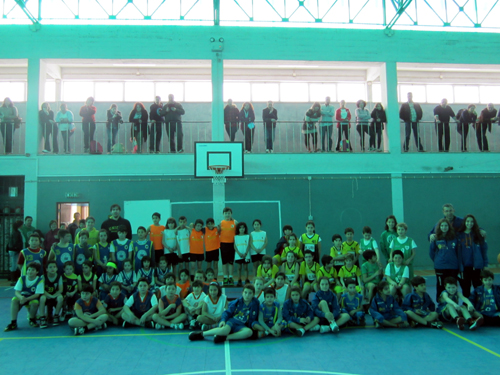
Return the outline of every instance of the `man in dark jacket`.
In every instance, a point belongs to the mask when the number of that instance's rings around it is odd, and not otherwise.
[[[419,133],[419,127],[418,122],[422,119],[423,113],[420,105],[412,100],[413,96],[410,91],[407,95],[408,99],[408,103],[403,103],[400,109],[400,117],[405,123],[405,134],[404,151],[408,152],[411,133],[412,129],[413,131],[414,139],[419,151],[420,152],[424,152]]]
[[[177,133],[177,152],[182,153],[184,152],[183,147],[183,135],[182,122],[181,118],[185,113],[185,111],[180,103],[174,101],[174,94],[169,94],[168,98],[168,102],[164,104],[163,108],[160,113],[161,116],[164,116],[166,127],[167,134],[169,138],[170,142],[170,153],[176,153],[175,136],[176,131]]]
[[[150,128],[150,153],[160,153],[160,148],[162,136],[162,124],[164,119],[159,113],[162,109],[161,96],[155,96],[155,101],[150,107],[150,113],[149,115],[151,123]]]
[[[458,122],[454,112],[448,104],[447,99],[443,98],[441,104],[434,108],[434,115],[436,123],[436,127],[438,135],[438,141],[439,153],[444,151],[448,152],[450,147],[450,128],[449,123],[451,118]],[[443,134],[445,142],[443,149]]]
[[[224,123],[226,131],[229,137],[231,142],[234,142],[236,133],[237,133],[238,127],[239,111],[237,107],[233,103],[232,99],[228,99],[227,105],[224,109]]]
[[[117,204],[113,204],[110,209],[111,213],[108,219],[103,222],[100,229],[105,229],[109,232],[108,243],[109,243],[118,238],[118,228],[123,225],[127,228],[127,234],[125,238],[132,239],[132,231],[130,222],[126,219],[121,217],[121,207]]]
[[[273,106],[273,101],[268,101],[267,107],[263,111],[262,116],[264,124],[265,131],[266,145],[266,153],[273,153],[273,144],[275,136],[276,123],[278,119],[277,110]]]

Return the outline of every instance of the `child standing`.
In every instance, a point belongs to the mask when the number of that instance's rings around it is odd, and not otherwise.
[[[362,255],[365,260],[361,268],[362,276],[364,285],[368,290],[368,300],[371,300],[373,296],[373,292],[375,288],[380,282],[383,274],[383,270],[381,266],[378,262],[378,258],[376,253],[372,250],[365,250]]]
[[[364,289],[361,282],[361,272],[359,268],[354,264],[355,256],[351,253],[347,253],[345,259],[345,264],[340,270],[338,274],[341,283],[345,291],[346,285],[347,280],[353,280],[356,284],[356,290],[363,295]]]
[[[132,262],[130,259],[126,259],[123,264],[124,269],[117,275],[116,281],[120,283],[122,289],[122,293],[127,298],[131,296],[134,291],[135,285],[137,280],[133,271],[132,266]],[[101,276],[100,281],[102,277],[112,279],[114,274],[114,268],[108,271],[112,272],[107,275],[106,273]],[[107,284],[111,285],[113,283],[108,280]]]
[[[237,286],[243,286],[243,272],[246,276],[245,284],[249,284],[248,275],[248,265],[250,262],[250,258],[251,238],[248,232],[247,224],[243,222],[239,222],[235,228],[237,235],[235,235],[233,239],[235,252],[234,261],[236,264],[234,271],[239,274],[239,278]],[[229,285],[227,281],[223,285]]]
[[[338,280],[338,275],[336,270],[334,267],[334,262],[333,258],[329,255],[324,255],[321,259],[323,266],[318,271],[316,276],[318,280],[322,277],[326,277],[329,281],[330,285],[330,290],[335,293],[339,298],[343,291],[342,286]]]
[[[218,229],[215,225],[214,219],[209,217],[206,221],[205,234],[205,249],[206,253],[205,256],[205,260],[207,264],[207,275],[208,273],[208,268],[214,269],[215,281],[218,276],[219,251],[220,247],[220,241]],[[207,279],[211,282],[213,280]]]
[[[149,289],[148,279],[143,278],[138,281],[137,290],[126,302],[123,308],[122,319],[124,320],[123,325],[124,328],[134,325],[149,328],[155,328],[155,325],[152,321],[152,317],[158,308],[158,304],[157,297],[147,289]]]
[[[63,284],[61,276],[58,273],[57,265],[55,261],[49,261],[47,264],[47,273],[44,278],[44,292],[40,299],[39,314],[40,312],[40,328],[46,328],[48,322],[55,326],[59,325],[59,315],[61,311],[63,303]],[[53,315],[54,308],[56,313]]]
[[[202,331],[206,331],[210,329],[215,328],[220,321],[222,314],[228,307],[227,296],[224,294],[222,294],[222,290],[217,282],[211,282],[209,286],[209,290],[208,294],[205,298],[202,305],[202,310],[201,314],[197,318],[198,323],[202,325]]]
[[[100,231],[95,228],[95,218],[91,216],[88,216],[85,221],[85,227],[81,230],[86,230],[88,234],[88,238],[87,243],[89,247],[93,247],[99,240],[99,232]],[[80,243],[79,238],[81,231],[75,236],[75,244],[76,244]]]
[[[33,327],[38,327],[36,316],[39,306],[39,297],[44,294],[44,280],[43,276],[39,276],[40,264],[35,262],[30,262],[26,268],[26,275],[21,276],[14,287],[15,293],[15,297],[12,298],[11,307],[11,321],[4,330],[6,332],[17,329],[17,317],[19,312],[24,305],[28,309],[29,317],[29,325]]]
[[[194,274],[196,270],[202,270],[202,263],[204,259],[204,237],[203,220],[197,219],[195,222],[194,228],[191,231],[189,239],[189,243],[190,255],[189,253],[190,265],[192,266],[192,270],[191,274]]]
[[[331,247],[330,254],[332,257],[334,261],[334,266],[337,272],[339,272],[341,268],[341,267],[345,265],[345,255],[342,250],[342,238],[340,234],[334,234],[332,237],[333,246]]]
[[[81,275],[83,270],[83,262],[88,261],[93,262],[93,250],[89,247],[88,242],[89,233],[85,230],[79,231],[79,244],[75,245],[75,268],[76,266],[75,272],[77,275]]]
[[[107,263],[106,272],[107,273],[103,273],[99,279],[99,300],[104,300],[107,294],[109,294],[111,287],[111,283],[117,280],[118,269],[115,263],[111,261]]]
[[[389,284],[385,281],[381,281],[378,286],[375,294],[371,302],[369,311],[374,321],[376,328],[387,327],[401,328],[409,326],[406,315],[400,307],[398,303],[391,294],[391,290]]]
[[[286,262],[281,265],[281,270],[285,275],[287,279],[287,284],[291,286],[300,286],[299,277],[299,272],[300,266],[296,259],[296,254],[293,252],[287,252]]]
[[[74,271],[75,268],[73,262],[69,261],[64,264],[64,272],[62,276],[63,284],[63,298],[64,296],[63,309],[64,312],[61,316],[61,320],[64,322],[65,318],[73,316],[73,310],[75,302],[79,298],[78,294],[78,278]]]
[[[126,297],[121,291],[121,284],[116,281],[109,284],[111,285],[110,292],[105,298],[102,302],[107,312],[109,322],[116,326],[118,326],[122,324],[121,316],[126,299]]]
[[[254,272],[254,276],[256,276],[257,269],[261,264],[263,256],[266,254],[266,248],[268,241],[266,232],[261,230],[262,221],[258,219],[254,219],[253,226],[254,230],[250,234],[251,239],[250,244],[250,250],[251,260],[253,264]]]
[[[58,268],[58,272],[61,276],[64,272],[64,265],[65,263],[74,259],[74,245],[71,243],[72,237],[70,232],[64,229],[59,229],[58,234],[59,242],[54,244],[51,249],[49,255],[49,260],[55,260]]]
[[[320,290],[314,295],[312,303],[312,308],[316,316],[320,318],[320,333],[325,333],[331,331],[335,333],[339,331],[339,325],[342,325],[348,322],[350,318],[349,314],[341,312],[336,295],[330,290],[330,282],[328,277],[324,277],[319,278],[319,286]]]
[[[390,215],[386,218],[385,225],[385,231],[381,234],[380,245],[380,251],[384,256],[387,261],[390,257],[390,245],[393,240],[397,237],[397,233],[396,229],[397,221],[394,215]]]
[[[242,297],[235,300],[230,303],[227,310],[223,312],[218,328],[214,328],[207,331],[197,331],[189,333],[189,340],[194,341],[202,340],[208,336],[214,336],[214,343],[221,343],[227,340],[239,340],[246,339],[252,336],[254,331],[252,329],[258,319],[259,309],[259,301],[254,297],[255,291],[254,285],[246,284],[243,290]]]
[[[346,239],[347,240],[342,243],[342,252],[344,255],[351,254],[354,256],[353,264],[356,264],[358,262],[358,258],[360,249],[359,243],[358,242],[354,240],[354,229],[353,229],[349,227],[344,230],[344,231]]]
[[[253,329],[258,331],[258,337],[263,337],[270,334],[275,337],[280,337],[283,326],[282,309],[281,310],[282,305],[276,299],[275,290],[271,288],[264,289],[265,301],[260,304],[258,322],[254,325]]]
[[[300,245],[300,249],[305,255],[305,251],[308,250],[312,252],[314,262],[319,262],[319,257],[321,253],[321,237],[315,233],[315,225],[313,221],[306,221],[306,233],[302,234],[299,240]]]
[[[133,259],[134,267],[135,272],[137,272],[141,269],[142,265],[142,257],[148,256],[150,259],[151,266],[154,266],[153,259],[154,254],[152,254],[153,250],[153,242],[147,239],[147,233],[146,228],[141,226],[137,231],[138,240],[132,242],[132,248],[131,250]]]
[[[42,277],[43,275],[43,268],[47,262],[46,251],[40,248],[40,243],[41,241],[39,235],[33,232],[28,239],[29,247],[20,251],[18,260],[17,264],[21,271],[21,276],[26,276],[27,266],[29,263],[34,262],[39,263],[41,267],[40,266],[39,272]]]
[[[118,239],[112,241],[110,251],[110,260],[116,264],[118,271],[123,271],[123,264],[126,259],[131,259],[130,252],[132,249],[132,240],[127,238],[127,227],[124,225],[120,225],[118,228]]]
[[[107,328],[106,322],[108,319],[105,308],[99,300],[94,295],[94,290],[92,286],[85,283],[82,288],[81,298],[76,301],[74,308],[76,317],[71,318],[68,322],[69,327],[73,330],[75,335],[81,335],[91,330],[98,330]]]
[[[205,299],[206,295],[202,290],[203,286],[202,282],[198,280],[194,280],[192,284],[192,291],[182,302],[185,311],[187,315],[187,319],[189,323],[189,329],[201,329],[197,321],[198,315],[200,315],[202,310],[202,306],[201,302]]]
[[[282,253],[286,246],[288,246],[288,236],[293,233],[293,228],[289,225],[285,225],[282,230],[283,235],[282,236],[279,240],[274,251],[273,262],[273,264],[275,264],[279,266],[282,264],[283,260]]]
[[[377,256],[377,261],[380,262],[379,250],[378,247],[377,243],[372,237],[372,231],[370,227],[369,226],[365,226],[362,231],[363,235],[363,237],[360,241],[360,246],[358,262],[359,260],[359,266],[361,269],[364,262],[363,252],[367,250],[374,250]]]
[[[412,323],[412,327],[414,327],[418,324],[428,327],[440,329],[442,328],[442,323],[437,319],[439,318],[438,314],[435,310],[435,304],[426,292],[426,283],[424,278],[420,276],[416,276],[410,281],[414,288],[413,292],[405,296],[402,306],[405,313]]]
[[[347,313],[354,324],[358,326],[365,326],[365,313],[363,310],[363,295],[357,292],[356,287],[356,283],[352,280],[346,281],[346,291],[342,295],[340,299],[340,306],[343,312]]]
[[[405,296],[411,292],[410,286],[408,285],[409,281],[409,272],[408,267],[404,265],[403,260],[403,254],[401,250],[396,250],[391,253],[393,261],[387,265],[385,270],[385,274],[387,281],[391,287],[391,294],[395,297],[398,295]]]
[[[234,285],[233,272],[233,266],[235,259],[235,253],[234,238],[236,233],[240,233],[235,231],[236,227],[237,221],[232,218],[232,209],[226,206],[223,210],[223,215],[224,219],[221,222],[219,227],[220,239],[220,246],[224,277],[223,281],[223,285]]]
[[[395,250],[399,250],[403,253],[404,265],[409,267],[409,277],[410,279],[414,277],[413,264],[413,259],[415,258],[416,252],[415,252],[417,247],[413,239],[412,239],[406,235],[408,228],[405,223],[398,223],[396,228],[398,236],[394,239],[389,246],[391,253],[389,261],[393,261],[393,254]]]
[[[290,298],[284,303],[282,311],[283,318],[289,331],[299,337],[303,337],[308,330],[319,330],[319,325],[320,319],[314,316],[314,312],[309,304],[306,300],[301,298],[301,291],[299,287],[292,287],[291,289]],[[308,249],[310,255],[313,255]]]
[[[183,323],[187,318],[185,313],[183,313],[183,305],[181,299],[176,293],[176,286],[174,283],[166,284],[166,295],[162,297],[158,303],[158,313],[153,315],[153,321],[156,323],[155,328],[159,330],[168,327],[178,330],[182,330],[184,327]]]
[[[306,250],[304,255],[305,261],[301,263],[299,274],[300,274],[303,286],[302,293],[302,298],[308,299],[309,293],[317,291],[317,273],[320,268],[319,264],[314,261],[314,255],[311,250]]]
[[[155,264],[158,264],[160,257],[164,254],[164,250],[162,238],[163,231],[165,230],[165,226],[161,225],[160,226],[161,214],[157,212],[152,214],[153,224],[149,226],[147,233],[150,240],[153,244]]]
[[[281,255],[281,263],[284,263],[286,260],[287,254],[291,252],[295,254],[296,258],[299,262],[303,262],[304,256],[298,244],[297,236],[293,233],[291,233],[288,237],[288,245],[283,251]]]
[[[178,251],[179,261],[185,269],[189,269],[190,255],[190,247],[189,249],[190,242],[189,240],[191,232],[191,228],[188,227],[187,223],[187,219],[184,215],[179,218],[179,225],[176,229],[176,236],[178,247]]]
[[[163,231],[162,242],[164,249],[164,253],[167,259],[168,266],[171,268],[173,273],[176,274],[176,267],[179,262],[178,251],[178,247],[176,233],[176,229],[177,225],[176,221],[173,217],[169,217],[167,221],[165,230]]]
[[[500,286],[493,284],[494,274],[490,271],[485,269],[481,273],[481,278],[483,285],[474,289],[470,297],[471,302],[479,313],[483,316],[484,322],[486,325],[495,326],[500,326]],[[479,321],[475,324],[483,323]]]
[[[99,278],[105,271],[107,262],[110,260],[110,243],[108,243],[108,233],[106,229],[101,229],[99,232],[99,242],[94,245],[94,250],[93,257],[97,265],[96,273]]]

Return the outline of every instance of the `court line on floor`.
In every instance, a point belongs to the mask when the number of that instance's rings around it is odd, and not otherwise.
[[[443,328],[443,330],[465,341],[487,352],[491,354],[500,358],[500,354],[497,353],[474,342],[452,331],[446,328]]]
[[[235,373],[246,373],[244,372],[250,373],[254,372],[269,373],[284,373],[307,374],[311,374],[334,375],[360,375],[358,374],[346,373],[326,371],[304,370],[295,370],[273,369],[234,369],[228,374]],[[228,373],[226,367],[226,370],[217,370],[203,371],[204,374]],[[183,373],[169,374],[170,375],[198,375],[202,372],[197,371],[195,372],[187,372]]]
[[[72,335],[66,336],[51,336],[29,337],[5,337],[0,340],[23,340],[30,339],[28,340],[39,339],[50,339],[73,338],[79,338],[90,337],[94,338],[107,337],[130,337],[153,336],[158,336],[181,335],[186,335],[190,332],[181,332],[177,333],[157,333],[153,334],[149,333],[139,334],[126,334],[104,335],[95,335],[89,334],[76,336]]]
[[[225,341],[224,345],[225,353],[225,371],[226,375],[231,375],[231,361],[230,352],[229,341]]]

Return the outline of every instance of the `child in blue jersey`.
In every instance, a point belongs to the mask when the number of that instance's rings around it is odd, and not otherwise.
[[[57,264],[54,260],[47,262],[46,274],[44,278],[44,293],[40,298],[39,312],[40,316],[40,328],[46,328],[49,321],[55,326],[59,325],[59,317],[63,304],[63,285],[62,278],[58,273]],[[56,313],[53,315],[54,308]],[[48,319],[45,319],[47,315]]]
[[[123,308],[126,301],[126,297],[121,291],[121,286],[120,282],[114,281],[111,285],[110,293],[106,296],[102,302],[106,310],[108,317],[108,321],[112,324],[117,326],[122,324],[121,313],[122,315]]]
[[[36,262],[40,264],[40,276],[43,276],[44,270],[43,268],[47,260],[46,251],[40,247],[41,242],[41,238],[36,232],[30,235],[28,242],[30,247],[24,249],[19,252],[19,256],[17,264],[22,276],[26,276],[27,265],[32,262]]]
[[[337,298],[330,288],[330,283],[329,278],[324,276],[319,278],[319,291],[315,293],[311,306],[316,316],[320,318],[320,333],[334,332],[335,333],[339,332],[339,325],[342,325],[348,322],[350,318],[349,314],[342,312],[338,303]]]
[[[72,318],[68,321],[68,325],[73,331],[75,335],[81,335],[88,332],[90,330],[98,330],[107,328],[106,321],[109,319],[105,308],[99,300],[93,295],[94,289],[90,284],[84,284],[82,288],[81,297],[75,304],[74,309],[76,316]]]
[[[176,284],[176,282],[176,277],[174,273],[167,273],[166,278],[165,276],[166,283],[165,285],[159,288],[160,296],[161,297],[165,296],[166,294],[166,285],[170,284],[172,283],[177,285],[176,286],[176,290],[175,294],[182,298],[181,296],[182,288]]]
[[[464,330],[466,322],[469,326],[469,329],[474,330],[478,328],[478,324],[475,323],[483,316],[476,311],[472,303],[458,291],[458,287],[457,280],[453,277],[447,277],[444,281],[445,289],[441,294],[439,298],[439,302],[437,311],[441,319],[449,322],[453,320],[456,322],[457,326],[460,330]],[[459,300],[461,299],[464,304],[459,306]]]
[[[61,316],[61,320],[67,319],[69,317],[73,316],[73,308],[75,303],[79,297],[78,292],[78,276],[74,272],[75,267],[73,262],[69,261],[64,264],[64,272],[62,276],[63,284],[63,295],[64,299],[63,306],[63,313]]]
[[[110,248],[111,244],[108,241],[109,235],[107,229],[101,229],[98,236],[99,240],[93,247],[93,257],[97,266],[96,273],[98,278],[105,272],[107,263],[110,259]]]
[[[159,265],[155,270],[155,283],[158,288],[162,286],[166,285],[166,275],[170,273],[171,271],[168,267],[167,260],[165,256],[160,256],[159,259],[158,265]]]
[[[214,328],[207,331],[195,331],[190,333],[189,340],[193,341],[202,340],[208,336],[214,336],[214,343],[221,343],[227,340],[241,340],[249,338],[255,334],[255,338],[257,333],[251,329],[257,322],[259,311],[259,301],[254,297],[255,291],[254,285],[246,284],[243,289],[242,297],[235,300],[230,303],[227,310],[223,312],[218,328]]]
[[[102,274],[99,280],[99,300],[103,300],[110,291],[112,282],[117,281],[117,266],[113,261],[107,262],[106,273]]]
[[[414,288],[414,292],[406,295],[403,302],[402,307],[404,311],[411,323],[411,326],[414,327],[419,324],[423,326],[441,329],[443,324],[438,319],[439,317],[437,312],[435,312],[435,305],[430,296],[426,292],[426,283],[424,278],[420,276],[416,276],[410,281]]]
[[[44,281],[43,276],[39,276],[40,264],[33,262],[28,264],[26,271],[26,275],[21,276],[14,287],[15,295],[12,299],[11,306],[11,321],[4,330],[5,332],[17,329],[17,317],[20,310],[25,305],[29,312],[29,324],[33,327],[38,327],[36,316],[39,306],[39,298],[44,292]]]
[[[86,230],[82,230],[79,234],[79,243],[75,247],[75,272],[77,275],[81,275],[83,271],[82,266],[85,261],[89,261],[93,262],[93,250],[88,246],[88,242],[89,234]]]
[[[70,232],[64,229],[59,229],[58,234],[59,242],[53,244],[49,253],[48,261],[55,259],[58,270],[58,272],[61,276],[64,272],[64,264],[69,261],[73,261],[74,257],[74,246],[72,243],[72,237]]]
[[[314,311],[306,300],[301,298],[301,289],[295,286],[291,288],[290,298],[284,303],[282,311],[283,318],[289,331],[299,337],[304,336],[307,331],[319,331],[320,329],[319,323],[320,319],[314,316]]]
[[[152,259],[153,253],[153,244],[151,240],[147,239],[147,232],[146,227],[140,226],[137,231],[138,240],[133,242],[132,243],[132,252],[134,267],[134,271],[137,273],[142,267],[141,259],[145,256],[147,256]],[[151,267],[154,268],[154,261],[155,260],[151,260]]]
[[[135,273],[135,280],[139,280],[142,278],[146,278],[148,281],[149,287],[149,291],[154,293],[156,290],[154,272],[154,268],[151,267],[152,260],[149,256],[146,256],[142,257],[141,262],[142,267]]]
[[[353,279],[346,282],[346,292],[342,294],[339,304],[343,312],[347,313],[351,319],[349,323],[359,326],[365,326],[365,313],[363,310],[363,295],[357,292],[356,283]]]
[[[132,245],[132,240],[127,238],[127,229],[125,225],[120,225],[118,228],[118,239],[112,241],[110,251],[110,260],[116,264],[119,271],[123,270],[123,262],[127,259],[131,259]]]
[[[124,320],[123,327],[125,328],[134,325],[149,328],[155,328],[155,324],[152,320],[153,315],[158,309],[158,302],[157,298],[153,293],[149,291],[149,284],[147,278],[142,278],[138,281],[137,290],[126,302],[122,314],[122,319]]]
[[[82,264],[82,274],[78,276],[78,290],[81,291],[83,286],[83,284],[87,284],[91,285],[94,289],[96,295],[97,287],[97,281],[98,279],[96,275],[93,271],[93,264],[91,261],[87,260]]]
[[[386,327],[403,328],[409,327],[406,314],[403,311],[396,300],[391,294],[391,289],[387,281],[381,281],[378,286],[375,294],[371,302],[369,312],[373,319],[376,328]]]
[[[481,273],[481,280],[483,285],[474,289],[469,298],[476,310],[483,316],[483,320],[479,319],[475,322],[476,326],[483,324],[493,326],[500,326],[500,286],[493,284],[494,274],[490,271],[485,269]]]
[[[172,328],[178,330],[182,330],[184,326],[183,322],[187,319],[187,315],[183,311],[183,306],[180,297],[176,293],[177,286],[173,283],[170,283],[165,286],[166,291],[166,295],[162,297],[158,303],[158,313],[154,314],[152,319],[156,323],[155,328],[159,330],[167,328]]]
[[[265,301],[260,304],[258,322],[254,325],[253,329],[258,331],[258,337],[264,337],[268,335],[271,335],[275,337],[280,337],[283,326],[283,321],[280,303],[276,299],[276,292],[273,288],[269,287],[264,289],[264,295]]]
[[[126,297],[130,297],[134,291],[137,281],[136,276],[132,269],[132,262],[130,259],[126,259],[123,264],[124,269],[120,272],[116,280],[121,283],[122,288],[122,292]]]

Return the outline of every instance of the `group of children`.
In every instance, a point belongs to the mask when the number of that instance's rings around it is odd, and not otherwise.
[[[160,213],[153,214],[153,226],[137,228],[137,241],[127,240],[127,227],[118,227],[118,238],[109,244],[107,231],[87,227],[78,233],[77,244],[72,244],[71,234],[63,229],[58,232],[59,242],[55,243],[48,254],[40,248],[38,235],[29,237],[29,247],[21,252],[19,259],[22,275],[15,287],[16,295],[12,301],[12,320],[5,331],[17,328],[17,313],[23,305],[29,309],[30,325],[45,328],[50,324],[57,325],[66,318],[76,334],[106,327],[107,323],[126,326],[135,325],[160,329],[166,328],[183,329],[185,325],[203,331],[191,334],[193,340],[212,335],[232,339],[270,335],[278,336],[285,330],[303,336],[307,331],[334,332],[343,324],[365,325],[365,313],[370,312],[376,326],[398,327],[421,325],[441,328],[440,320],[455,321],[461,330],[467,324],[474,330],[483,323],[498,324],[500,312],[500,287],[492,286],[493,274],[485,269],[482,279],[484,287],[476,288],[469,301],[458,291],[456,278],[446,279],[446,290],[438,297],[438,310],[425,290],[425,279],[413,275],[412,261],[415,256],[416,245],[412,239],[406,236],[407,226],[388,217],[379,248],[368,227],[363,227],[363,238],[357,243],[352,228],[345,228],[345,242],[339,234],[333,235],[330,255],[321,256],[321,238],[315,231],[314,221],[307,221],[305,233],[300,236],[294,235],[292,226],[286,225],[272,257],[265,253],[268,241],[260,220],[254,220],[252,233],[248,233],[248,225],[233,219],[231,208],[224,208],[224,219],[217,227],[213,219],[207,219],[206,227],[201,219],[189,226],[185,217],[167,219],[166,227],[159,224]],[[234,286],[233,269],[238,281],[236,285],[243,286],[243,297],[229,303],[217,281],[219,248],[223,266],[223,286]],[[248,269],[249,262],[254,265],[254,285],[250,284]],[[386,267],[381,266],[381,252],[389,261]],[[204,259],[207,264],[206,273],[201,270]],[[177,266],[180,279],[176,284]],[[465,305],[459,307],[459,298]]]

